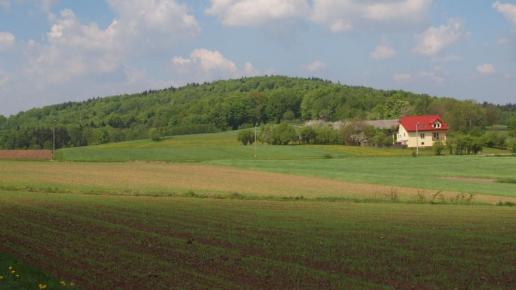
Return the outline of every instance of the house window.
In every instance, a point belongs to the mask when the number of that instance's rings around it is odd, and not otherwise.
[[[425,145],[425,143],[423,142],[421,142],[421,145]]]
[[[425,139],[425,133],[421,133],[420,136],[421,139]]]
[[[439,140],[440,138],[439,132],[434,132],[433,135],[433,139],[435,140]]]

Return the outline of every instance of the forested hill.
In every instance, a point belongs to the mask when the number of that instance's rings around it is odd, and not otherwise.
[[[395,118],[407,114],[441,114],[454,130],[470,130],[496,124],[508,125],[516,114],[514,105],[499,106],[491,104],[478,104],[472,101],[460,101],[449,98],[439,98],[400,91],[388,91],[362,87],[353,87],[313,78],[309,79],[274,76],[265,76],[197,84],[192,84],[179,88],[171,88],[128,95],[92,99],[82,102],[71,102],[29,110],[7,118],[0,116],[0,148],[51,148],[51,127],[56,126],[58,147],[87,145],[143,138],[147,138],[149,130],[167,135],[208,132],[248,127],[256,124],[297,120],[322,119],[326,120]]]

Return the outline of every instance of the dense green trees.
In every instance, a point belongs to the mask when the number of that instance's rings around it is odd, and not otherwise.
[[[238,140],[244,145],[250,145],[254,144],[255,140],[255,134],[253,130],[252,130],[246,129],[248,130],[243,130],[239,132],[238,136]]]
[[[259,138],[260,142],[275,145],[302,144],[335,145],[343,144],[360,146],[365,145],[380,147],[387,147],[393,145],[393,132],[390,130],[377,129],[371,126],[368,126],[361,122],[352,122],[339,128],[334,128],[326,124],[314,125],[308,125],[297,128],[287,123],[282,123],[278,125],[268,124],[260,127],[260,131]],[[245,144],[246,136],[250,133],[246,130],[239,132],[238,140]]]
[[[468,132],[499,124],[516,128],[516,105],[499,106],[486,103],[480,104],[470,101],[461,101],[449,98],[439,98],[399,91],[385,91],[362,87],[352,87],[318,79],[293,78],[278,76],[266,76],[188,85],[181,88],[173,88],[105,98],[96,98],[81,102],[70,102],[27,111],[7,118],[0,116],[0,148],[46,148],[51,140],[47,132],[54,126],[58,127],[59,146],[80,146],[135,139],[147,138],[149,129],[156,128],[165,135],[212,132],[230,129],[249,128],[255,125],[288,121],[319,119],[331,121],[395,118],[405,114],[441,114],[450,125],[452,131]],[[319,142],[336,139],[328,132],[320,132]],[[387,143],[387,139],[378,134],[372,139],[374,143]],[[317,141],[309,133],[305,138],[310,144]],[[338,142],[346,143],[353,141],[344,139]],[[338,133],[340,139],[345,135]]]
[[[148,134],[149,134],[149,138],[153,141],[157,142],[161,141],[161,134],[157,128],[150,128]]]

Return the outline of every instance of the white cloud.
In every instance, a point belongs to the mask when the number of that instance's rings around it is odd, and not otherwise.
[[[388,0],[370,1],[348,0],[314,0],[314,5],[311,19],[316,22],[325,25],[333,32],[341,32],[350,30],[358,24],[367,23],[380,23],[384,24],[388,22],[400,23],[413,22],[419,22],[427,12],[433,1],[431,0]]]
[[[365,7],[365,12],[366,18],[377,20],[391,20],[401,18],[407,18],[414,19],[418,15],[422,13],[427,10],[432,2],[431,0],[405,0],[403,1],[394,1],[374,3],[370,4]]]
[[[243,75],[246,76],[255,76],[260,74],[260,71],[257,70],[252,63],[248,62],[247,61],[244,65],[243,70]]]
[[[118,34],[119,23],[115,21],[108,27],[104,29],[99,28],[96,24],[90,24],[86,25],[82,24],[71,10],[63,10],[47,34],[47,43],[42,43],[30,42],[28,50],[28,56],[29,65],[26,71],[30,77],[35,77],[42,78],[51,83],[58,83],[65,82],[77,76],[92,73],[107,73],[112,72],[118,67],[121,55],[121,49],[123,46],[119,43]]]
[[[496,71],[493,65],[491,64],[483,64],[478,66],[477,65],[476,71],[477,69],[477,72],[483,75],[490,75],[495,73]]]
[[[108,0],[109,5],[118,16],[117,20],[120,24],[120,28],[129,37],[145,37],[149,32],[154,36],[159,32],[165,37],[174,37],[178,34],[182,35],[187,34],[194,35],[198,33],[200,29],[199,25],[195,17],[189,13],[188,7],[183,4],[179,4],[174,0]]]
[[[516,25],[516,4],[507,3],[503,3],[499,1],[497,1],[493,4],[493,8],[497,10],[497,11],[505,16],[505,18],[512,22],[512,23]]]
[[[51,83],[59,83],[68,81],[75,77],[86,75],[99,75],[118,72],[124,70],[124,65],[134,57],[151,54],[157,49],[164,50],[168,49],[182,37],[187,37],[197,34],[200,29],[195,18],[189,14],[186,6],[177,4],[175,0],[108,0],[110,6],[115,13],[116,17],[108,27],[102,29],[95,23],[83,24],[71,10],[64,10],[52,19],[53,23],[47,35],[47,41],[43,43],[33,43],[28,50],[29,67],[25,70],[31,75],[41,77]]]
[[[15,36],[11,33],[7,32],[1,32],[0,30],[0,51],[11,47],[14,45],[16,40]]]
[[[305,65],[304,68],[307,71],[313,73],[321,71],[327,68],[327,65],[323,62],[319,60],[316,60],[311,63]]]
[[[44,39],[40,41],[28,40],[23,48],[17,52],[23,57],[23,62],[17,64],[10,72],[10,79],[0,95],[4,104],[0,110],[8,113],[33,106],[68,100],[147,89],[151,87],[161,87],[173,85],[169,75],[161,74],[157,77],[147,75],[143,67],[156,60],[170,57],[171,52],[178,44],[190,39],[199,33],[200,28],[194,16],[188,12],[188,7],[173,0],[107,0],[115,17],[109,25],[102,27],[94,23],[83,22],[70,10],[63,10],[59,14],[48,17],[50,27]],[[159,72],[169,68],[166,64],[159,65],[153,64],[153,72]],[[7,97],[16,94],[16,101]],[[46,1],[49,5],[55,1]]]
[[[235,78],[243,76],[249,76],[258,74],[258,72],[251,63],[247,62],[240,69],[235,62],[227,58],[221,53],[215,50],[201,49],[194,49],[188,58],[177,56],[171,59],[173,71],[187,81],[194,82],[208,81],[227,78]]]
[[[211,0],[211,5],[206,11],[207,14],[215,16],[226,26],[254,26],[266,24],[271,21],[275,21],[303,17],[308,15],[310,9],[307,0]]]
[[[376,47],[374,51],[370,53],[371,58],[378,60],[382,60],[389,59],[395,57],[397,53],[396,52],[392,47],[384,43],[381,43]]]
[[[418,43],[414,50],[418,54],[429,56],[433,56],[439,53],[448,47],[454,44],[459,40],[467,34],[464,31],[462,22],[456,19],[450,19],[446,25],[442,25],[437,27],[431,27],[421,34],[417,36]]]

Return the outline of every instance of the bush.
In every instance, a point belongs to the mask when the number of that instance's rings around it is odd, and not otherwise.
[[[161,140],[161,135],[158,129],[156,128],[151,128],[149,131],[149,138],[153,141],[157,142]]]
[[[514,138],[508,138],[506,141],[506,145],[507,149],[511,151],[512,153],[516,153],[516,137]]]
[[[441,142],[437,141],[439,142],[435,142],[432,147],[435,155],[439,156],[440,154],[441,156],[445,148],[445,145]]]
[[[467,155],[476,154],[483,150],[483,143],[479,137],[475,137],[468,135],[460,135],[449,139],[447,142],[447,147],[451,154],[460,155]]]
[[[282,124],[275,126],[272,130],[272,141],[271,139],[273,145],[287,145],[292,142],[294,142],[298,140],[298,136],[294,128],[288,124],[286,123],[282,123]]]
[[[290,110],[289,110],[285,112],[282,117],[282,120],[289,121],[291,121],[295,119],[295,113]]]
[[[315,144],[327,145],[330,144],[337,144],[342,143],[340,135],[338,131],[330,127],[326,126],[322,126],[315,129]]]
[[[238,141],[239,141],[244,145],[252,145],[255,141],[255,135],[253,131],[254,130],[243,130],[239,132],[238,137]]]
[[[486,146],[490,148],[503,148],[505,142],[506,136],[498,132],[487,132],[482,138],[483,143]]]
[[[316,132],[314,128],[310,126],[305,126],[301,129],[300,134],[300,138],[302,143],[305,144],[314,144],[316,140]]]

